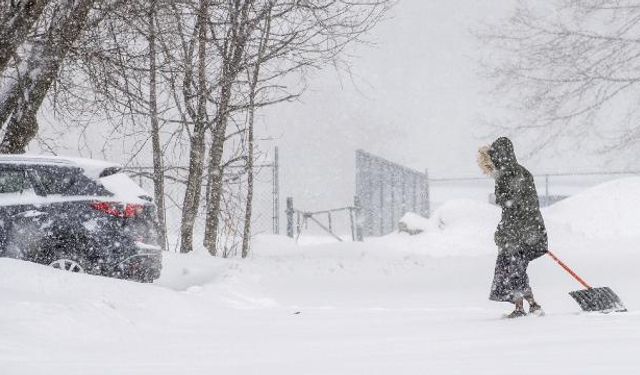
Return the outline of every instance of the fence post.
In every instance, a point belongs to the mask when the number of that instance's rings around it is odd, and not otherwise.
[[[390,210],[389,214],[390,220],[390,228],[393,232],[396,228],[396,195],[395,174],[395,170],[390,167],[389,176],[390,204]]]
[[[360,201],[358,196],[354,196],[354,201],[355,213],[355,236],[356,240],[362,242],[363,240],[363,226],[362,211]]]
[[[272,186],[273,192],[273,233],[277,235],[280,231],[280,203],[279,180],[279,150],[277,145],[274,150],[273,173],[272,180],[273,188]]]
[[[430,203],[429,184],[428,169],[425,169],[424,176],[423,195],[424,193],[423,201],[423,205],[421,215],[426,218],[430,218]]]
[[[379,216],[379,226],[377,235],[382,236],[384,233],[384,222],[385,212],[384,197],[385,199],[384,192],[385,194],[384,185],[384,167],[380,167],[379,186],[380,197]]]
[[[287,236],[291,238],[295,237],[294,236],[294,217],[293,198],[291,197],[287,197],[286,202],[287,207],[286,211],[287,217]]]
[[[355,209],[356,208],[352,207],[348,209],[350,223],[351,237],[353,242],[357,241],[356,240],[355,227]]]
[[[549,191],[549,174],[545,175],[545,206],[549,205],[550,204]]]

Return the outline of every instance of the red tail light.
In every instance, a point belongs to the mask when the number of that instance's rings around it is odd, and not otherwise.
[[[118,203],[112,202],[95,202],[90,205],[94,209],[113,216],[123,218],[132,218],[136,217],[142,213],[144,209],[144,206],[139,204],[129,204],[123,205]]]
[[[124,213],[124,217],[127,218],[131,218],[136,217],[142,214],[144,209],[144,206],[139,204],[127,204],[125,207]]]

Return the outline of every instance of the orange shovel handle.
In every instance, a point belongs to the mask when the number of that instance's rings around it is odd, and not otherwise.
[[[588,284],[573,271],[564,263],[559,259],[550,251],[548,251],[549,256],[554,259],[557,263],[587,289],[592,289],[592,287]]]

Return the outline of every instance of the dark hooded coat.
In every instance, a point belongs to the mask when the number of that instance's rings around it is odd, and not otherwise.
[[[539,207],[539,203],[533,177],[528,170],[518,164],[511,141],[503,137],[496,140],[489,149],[489,154],[495,167],[495,192],[496,202],[502,209],[501,220],[495,233],[495,242],[499,249],[490,297],[491,300],[513,302],[517,299],[531,295],[531,290],[526,272],[528,262],[541,256],[547,252],[547,235],[543,219]]]

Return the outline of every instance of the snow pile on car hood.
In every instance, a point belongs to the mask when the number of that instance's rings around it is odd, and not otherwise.
[[[113,193],[115,197],[128,203],[147,203],[150,201],[142,197],[150,197],[148,193],[139,186],[129,177],[124,173],[116,173],[99,179],[100,183],[108,190]]]

